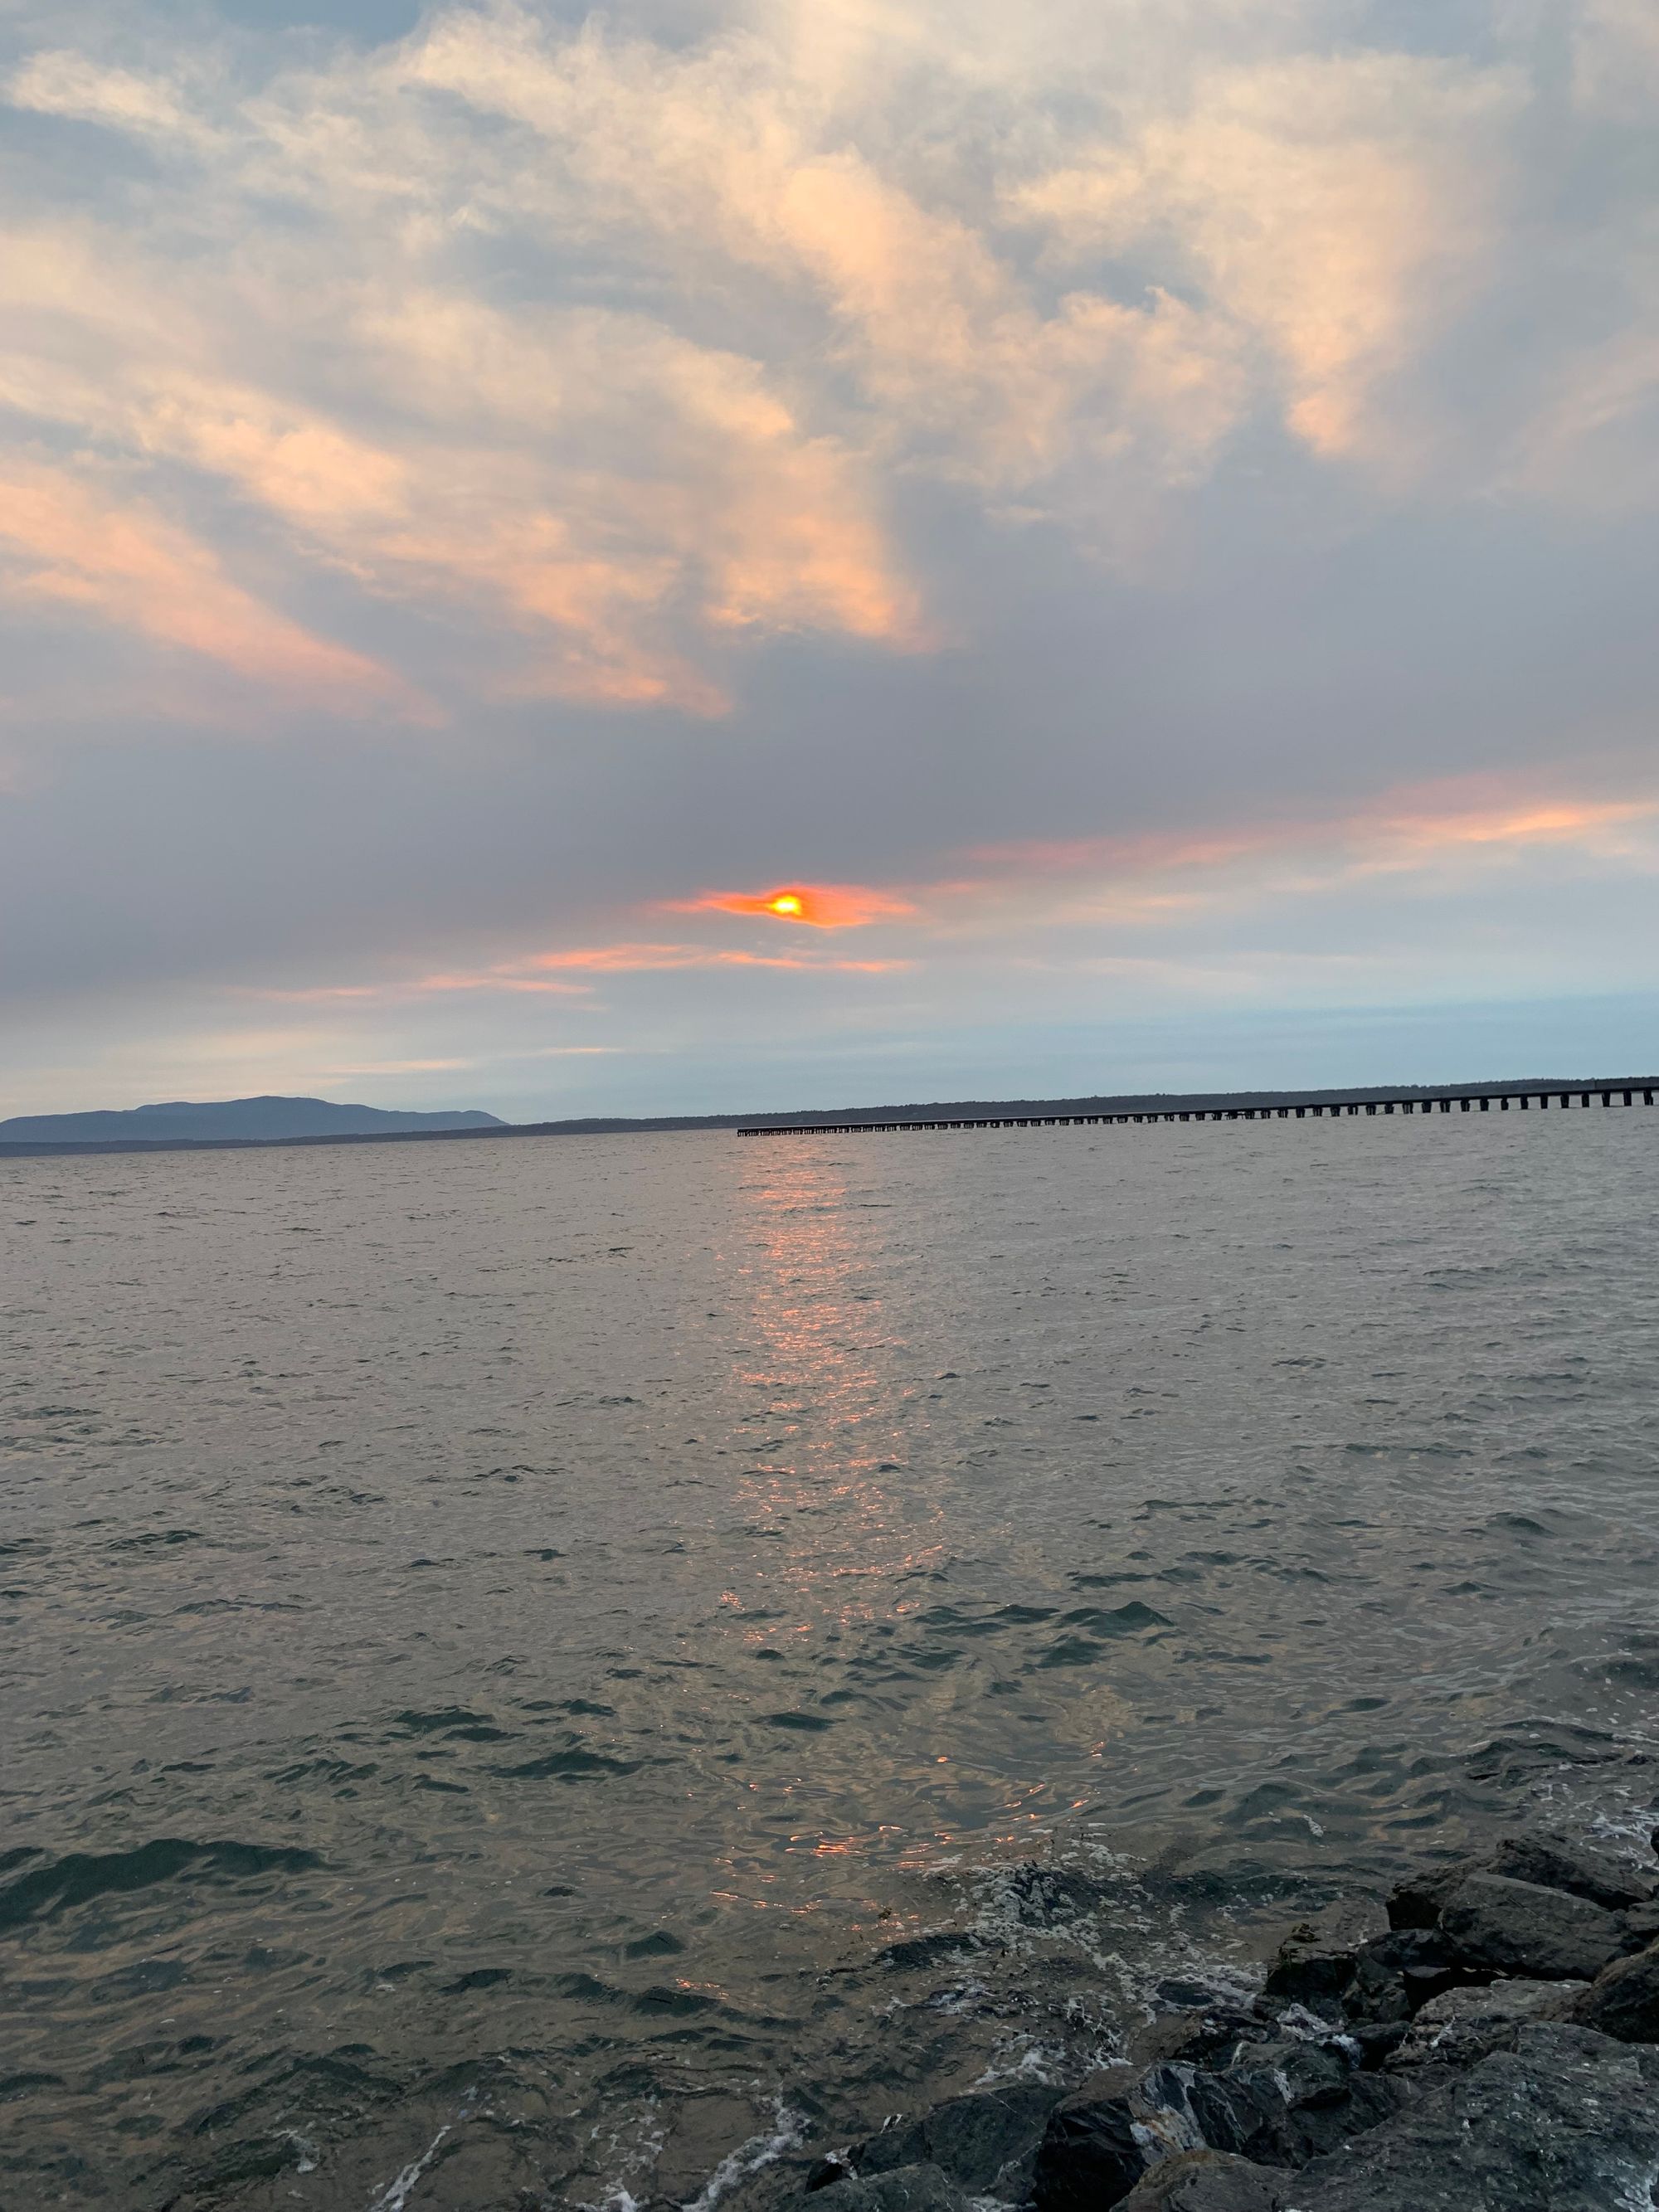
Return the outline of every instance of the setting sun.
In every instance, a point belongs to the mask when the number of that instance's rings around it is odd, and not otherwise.
[[[866,885],[805,884],[798,879],[794,884],[757,891],[708,891],[692,900],[668,902],[665,910],[678,912],[719,912],[772,918],[817,929],[842,929],[909,916],[916,911],[909,901]]]

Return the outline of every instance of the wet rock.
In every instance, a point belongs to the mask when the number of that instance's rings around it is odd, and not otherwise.
[[[1547,1833],[1537,1832],[1504,1838],[1492,1850],[1437,1870],[1424,1870],[1407,1878],[1390,1896],[1387,1909],[1391,1927],[1397,1929],[1425,1929],[1436,1926],[1444,1905],[1468,1879],[1477,1875],[1490,1875],[1573,1896],[1611,1911],[1640,1907],[1654,1901],[1656,1887],[1652,1879],[1606,1854]]]
[[[1034,2212],[1101,2212],[1121,2203],[1141,2178],[1149,2163],[1140,2139],[1142,2132],[1127,2095],[1101,2094],[1086,2089],[1062,2100],[1050,2116],[1035,2163],[1031,2197]]]
[[[1644,1949],[1659,1940],[1659,1901],[1638,1906],[1621,1912],[1617,1916],[1622,1948],[1628,1954]]]
[[[1293,1928],[1281,1946],[1264,1985],[1263,1996],[1304,2004],[1315,2011],[1340,2000],[1352,1982],[1366,1944],[1386,1929],[1387,1917],[1383,1908],[1367,1899],[1326,1908]]]
[[[1537,1833],[1504,1838],[1486,1861],[1484,1870],[1521,1881],[1563,1892],[1613,1911],[1652,1902],[1656,1893],[1655,1881],[1607,1855],[1549,1834]]]
[[[1172,2069],[1160,2069],[1146,2082],[1146,2098],[1182,2109],[1203,2145],[1274,2167],[1297,2168],[1385,2119],[1396,2110],[1407,2093],[1395,2079],[1357,2069],[1352,2055],[1336,2045],[1286,2042],[1255,2048],[1224,2071],[1210,2073]]]
[[[1342,2039],[1354,2049],[1357,2064],[1363,2069],[1372,2070],[1382,2065],[1405,2039],[1409,2032],[1409,2023],[1404,2020],[1384,2022],[1352,2024]]]
[[[1431,2060],[1447,2063],[1472,2063],[1501,2045],[1517,2024],[1545,2014],[1562,2002],[1563,1992],[1589,1986],[1541,1979],[1499,1978],[1485,1984],[1449,1990],[1422,2006],[1391,2063],[1397,2069],[1419,2065]]]
[[[1130,2048],[1134,2061],[1140,2068],[1179,2059],[1205,2065],[1229,2058],[1243,2044],[1269,2039],[1275,2032],[1272,2019],[1234,2007],[1212,2007],[1198,2013],[1164,2014],[1132,2039]]]
[[[1008,2195],[1017,2201],[1024,2196],[1030,2166],[1060,2094],[1050,2087],[1017,2084],[994,2090],[970,2093],[944,2101],[917,2119],[887,2128],[860,2146],[852,2158],[857,2173],[866,2177],[921,2163],[939,2167],[957,2184],[972,2193]]]
[[[1386,1907],[1391,1929],[1398,1931],[1435,1929],[1443,1904],[1472,1875],[1484,1869],[1480,1860],[1465,1860],[1443,1869],[1414,1871],[1390,1893]]]
[[[1568,2019],[1624,2042],[1659,2045],[1659,1944],[1644,1952],[1620,1960],[1602,1972],[1589,1988],[1577,1995],[1566,2008]]]
[[[1361,1953],[1356,1962],[1355,1972],[1342,1998],[1342,2010],[1348,2021],[1376,2024],[1406,2021],[1426,1992],[1413,1995],[1414,1982],[1422,1978],[1415,1967],[1410,1975],[1399,1965],[1368,1948]]]
[[[1433,2082],[1399,2115],[1340,2151],[1310,2164],[1294,2185],[1297,2212],[1608,2212],[1649,2203],[1659,2154],[1659,2055],[1577,2027],[1540,2024],[1517,2029],[1515,2047]]]
[[[1155,2166],[1121,2203],[1121,2212],[1284,2212],[1285,2178],[1232,2154],[1202,2149],[1179,2154]]]
[[[836,2151],[820,2158],[811,2164],[805,2175],[804,2187],[810,2193],[853,2178],[855,2171],[846,2154]]]
[[[819,2196],[824,2212],[967,2212],[967,2200],[937,2165],[917,2162],[871,2176],[859,2175],[835,2183]]]
[[[1475,1966],[1525,1978],[1591,1978],[1620,1953],[1619,1926],[1610,1912],[1579,1897],[1494,1875],[1480,1874],[1468,1877],[1443,1905],[1439,1925],[1462,1959]]]
[[[1425,2002],[1459,1983],[1468,1980],[1474,1970],[1459,1962],[1452,1947],[1438,1929],[1400,1929],[1373,1940],[1364,1948],[1346,2005],[1351,2019],[1364,2021],[1390,2021],[1409,2017]]]

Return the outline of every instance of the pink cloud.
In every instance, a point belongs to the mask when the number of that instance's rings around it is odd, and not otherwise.
[[[255,684],[355,713],[386,706],[425,720],[432,713],[397,677],[367,657],[313,635],[233,583],[208,549],[144,505],[117,506],[64,471],[15,462],[0,478],[0,537],[21,558],[23,570],[9,583],[11,594],[93,614],[155,641],[203,657]]]
[[[688,945],[623,943],[606,946],[582,948],[537,955],[527,964],[538,968],[568,968],[608,972],[639,972],[691,968],[758,968],[833,972],[882,973],[909,965],[900,959],[857,961],[763,955],[748,951]],[[820,923],[819,927],[845,926]]]

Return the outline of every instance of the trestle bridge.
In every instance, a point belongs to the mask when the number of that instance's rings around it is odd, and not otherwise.
[[[742,1126],[736,1133],[742,1137],[830,1135],[1086,1126],[1126,1123],[1210,1121],[1491,1111],[1564,1110],[1653,1105],[1658,1084],[1582,1088],[1479,1089],[1338,1100],[1286,1101],[1233,1106],[1190,1106],[1091,1112],[798,1122],[783,1121]]]

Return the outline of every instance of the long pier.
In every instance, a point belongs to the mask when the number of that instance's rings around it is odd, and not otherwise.
[[[1499,1110],[1583,1110],[1597,1101],[1604,1109],[1654,1104],[1656,1085],[1599,1088],[1462,1091],[1401,1097],[1253,1105],[998,1116],[769,1123],[739,1127],[735,1133],[743,1137],[875,1133],[1085,1126],[1109,1124],[1284,1119],[1365,1115],[1422,1114]]]

